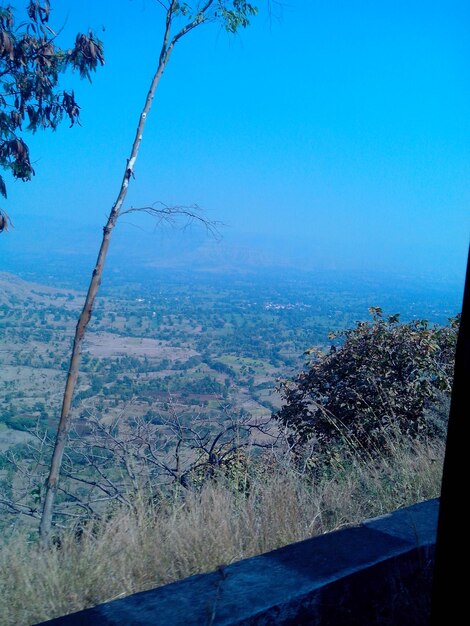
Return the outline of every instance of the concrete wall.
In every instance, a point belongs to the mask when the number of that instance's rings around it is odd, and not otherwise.
[[[291,545],[259,556],[238,562],[212,573],[193,576],[178,582],[43,623],[49,626],[147,626],[159,624],[166,626],[206,625],[210,626],[287,624],[291,625],[312,624],[319,626],[367,626],[395,624],[410,626],[428,623],[430,603],[432,572],[439,500],[431,500],[398,511],[386,516],[367,521],[359,526],[327,534]]]

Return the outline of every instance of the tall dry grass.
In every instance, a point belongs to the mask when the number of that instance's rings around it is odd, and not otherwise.
[[[435,443],[402,443],[394,445],[393,454],[387,458],[366,460],[347,454],[337,459],[325,474],[313,480],[308,473],[296,471],[292,465],[275,461],[252,463],[242,480],[249,486],[242,492],[231,482],[220,480],[207,484],[200,493],[192,493],[183,498],[176,493],[157,502],[149,502],[143,493],[135,500],[135,510],[121,509],[95,529],[85,532],[79,542],[71,532],[62,534],[60,548],[41,549],[37,543],[28,542],[22,534],[11,537],[2,548],[0,559],[0,624],[19,626],[31,624],[106,601],[171,582],[195,573],[213,570],[219,566],[372,517],[439,494],[444,444]]]

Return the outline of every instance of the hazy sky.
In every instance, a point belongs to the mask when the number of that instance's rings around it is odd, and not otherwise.
[[[467,1],[349,0],[271,2],[272,16],[268,15],[266,0],[259,0],[260,15],[235,38],[215,27],[202,27],[180,41],[160,84],[148,123],[126,206],[147,205],[158,200],[171,204],[197,203],[206,209],[208,217],[226,222],[225,242],[265,240],[281,253],[298,250],[312,261],[334,266],[383,267],[463,275],[469,238],[470,210],[470,6]],[[21,229],[28,227],[24,215],[44,215],[44,239],[50,217],[62,218],[73,228],[73,222],[102,224],[116,196],[137,123],[159,52],[164,15],[156,0],[53,0],[52,26],[65,25],[60,41],[66,46],[79,30],[94,29],[105,43],[106,65],[95,74],[92,85],[65,76],[64,87],[74,86],[82,111],[82,127],[36,134],[29,143],[37,177],[30,183],[7,180],[9,199],[3,205],[17,223],[8,246],[21,239]]]

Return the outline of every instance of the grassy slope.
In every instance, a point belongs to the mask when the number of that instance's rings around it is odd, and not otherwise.
[[[395,447],[392,457],[371,462],[340,458],[334,472],[313,482],[304,474],[300,474],[281,458],[271,458],[239,479],[249,481],[249,489],[243,494],[231,484],[209,483],[201,493],[182,498],[167,499],[157,505],[150,505],[143,499],[137,502],[135,510],[121,509],[94,534],[85,534],[78,543],[71,533],[63,535],[61,547],[43,551],[34,543],[28,543],[22,534],[14,535],[3,548],[0,557],[0,624],[20,626],[30,624],[170,582],[309,537],[361,521],[406,505],[438,495],[442,468],[443,444],[411,444],[403,442]]]

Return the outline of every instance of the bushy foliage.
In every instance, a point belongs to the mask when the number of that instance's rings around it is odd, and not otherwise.
[[[425,319],[401,323],[397,314],[385,318],[380,307],[371,307],[372,320],[358,322],[355,328],[331,334],[329,338],[336,341],[325,354],[314,348],[308,351],[310,358],[305,370],[297,374],[294,379],[283,381],[279,389],[285,404],[275,415],[276,419],[293,431],[293,441],[302,443],[317,439],[319,446],[346,440],[368,451],[382,447],[387,435],[391,432],[414,436],[433,434],[432,429],[426,422],[426,409],[451,392],[454,357],[459,321],[459,316],[450,320],[447,326],[429,325]]]
[[[56,43],[56,34],[49,25],[50,5],[49,0],[30,0],[27,6],[26,17],[18,22],[12,6],[0,6],[0,167],[11,172],[14,177],[27,182],[34,174],[27,145],[21,135],[24,129],[34,132],[39,129],[49,128],[55,129],[64,117],[69,120],[71,126],[79,120],[79,108],[73,91],[63,91],[59,89],[59,76],[69,68],[77,70],[82,78],[90,78],[90,72],[95,70],[99,64],[104,65],[103,45],[91,32],[87,35],[79,33],[72,48],[64,51]],[[0,211],[0,231],[8,225],[7,216]],[[6,198],[6,184],[0,175],[0,193]]]

